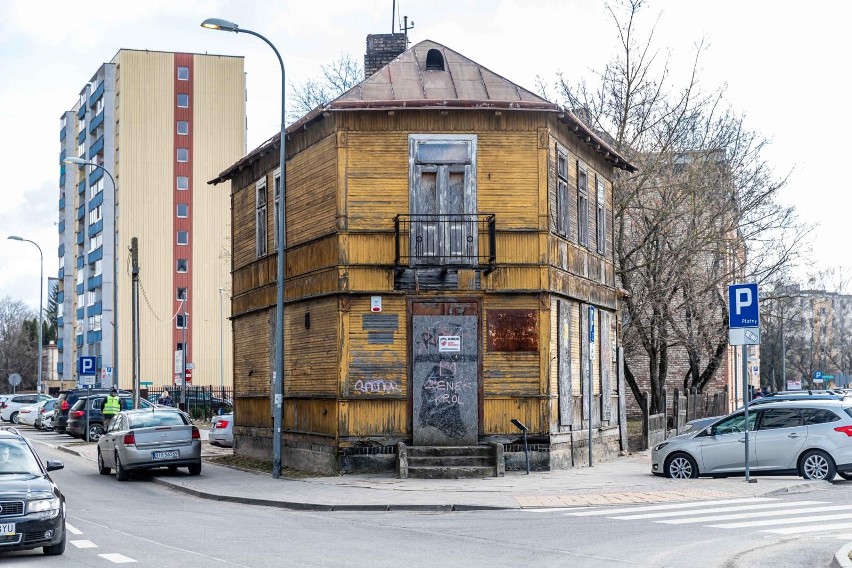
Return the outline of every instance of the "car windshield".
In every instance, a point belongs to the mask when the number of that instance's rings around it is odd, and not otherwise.
[[[41,469],[37,460],[33,453],[24,441],[16,439],[5,439],[0,441],[0,475],[9,474],[22,474],[41,475]]]
[[[188,423],[181,413],[171,412],[151,412],[153,413],[135,414],[129,416],[130,429],[135,429],[162,426],[172,426],[187,425]]]

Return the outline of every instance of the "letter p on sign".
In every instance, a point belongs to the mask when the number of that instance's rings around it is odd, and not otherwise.
[[[742,314],[744,308],[751,306],[752,302],[752,294],[750,288],[740,288],[736,290],[735,312],[738,315]]]

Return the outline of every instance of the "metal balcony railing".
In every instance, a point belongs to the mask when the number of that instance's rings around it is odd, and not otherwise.
[[[399,214],[394,219],[395,241],[395,264],[397,268],[438,267],[451,268],[481,268],[491,272],[496,260],[496,227],[494,214]]]

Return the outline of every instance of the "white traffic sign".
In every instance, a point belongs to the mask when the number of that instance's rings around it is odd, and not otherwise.
[[[16,373],[13,373],[8,376],[8,381],[11,386],[16,386],[20,385],[22,379],[20,374]]]

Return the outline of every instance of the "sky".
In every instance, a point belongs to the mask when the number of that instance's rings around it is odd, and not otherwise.
[[[123,48],[245,56],[247,79],[248,150],[274,135],[280,127],[280,68],[272,50],[257,37],[202,29],[199,23],[210,16],[225,19],[266,36],[283,55],[288,89],[318,76],[322,66],[348,52],[362,62],[367,34],[398,32],[403,16],[408,16],[411,45],[429,39],[442,44],[529,90],[536,91],[536,76],[552,81],[559,72],[573,81],[593,80],[593,73],[619,52],[616,27],[602,0],[396,0],[397,18],[393,17],[394,0],[326,0],[321,4],[304,0],[144,0],[91,0],[82,4],[42,0],[0,0],[5,14],[0,21],[0,125],[3,133],[0,150],[5,182],[0,185],[0,296],[23,301],[36,311],[39,304],[39,254],[33,244],[5,239],[12,234],[37,242],[44,254],[44,305],[48,279],[58,271],[59,120],[62,113],[72,108],[82,87],[97,70]],[[707,90],[725,85],[729,106],[744,115],[746,126],[772,141],[764,156],[780,178],[790,175],[779,199],[783,205],[794,207],[802,221],[813,224],[811,270],[852,266],[848,245],[850,201],[843,188],[842,154],[852,123],[844,75],[852,2],[819,2],[806,6],[766,0],[648,0],[639,18],[643,32],[655,24],[654,46],[671,57],[674,84],[689,68],[695,45],[703,40],[707,48],[700,61],[701,83]]]

